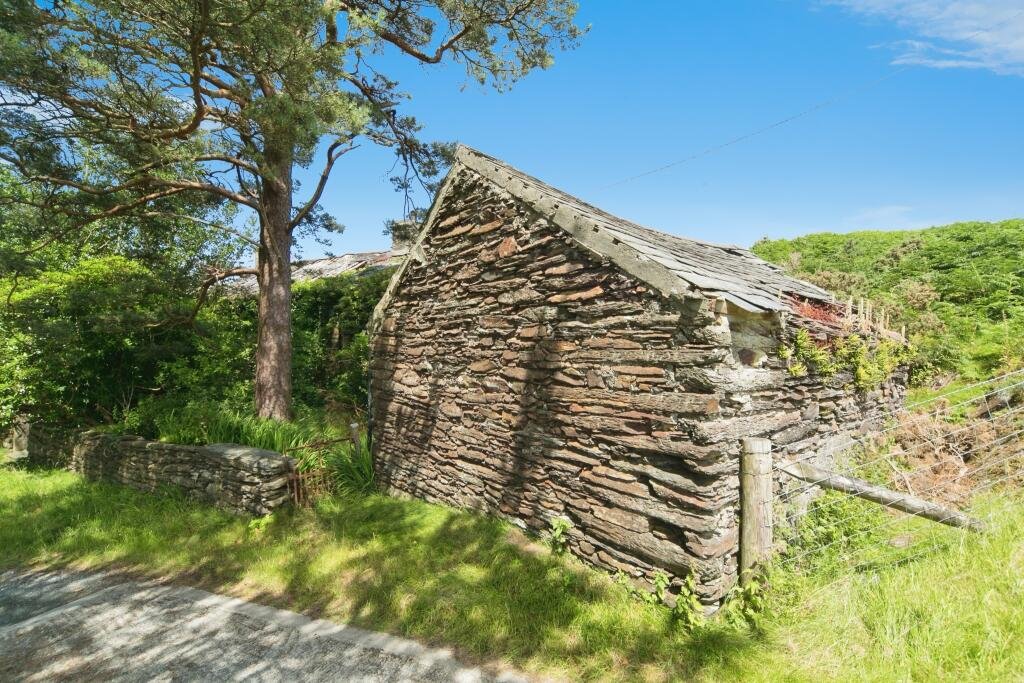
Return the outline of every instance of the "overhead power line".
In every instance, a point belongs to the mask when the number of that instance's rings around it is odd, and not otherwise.
[[[910,69],[911,65],[907,64],[899,67],[878,78],[868,81],[846,91],[823,100],[806,109],[739,136],[718,144],[713,145],[686,157],[600,187],[599,190],[605,190],[632,182],[639,179],[659,173],[727,148],[781,127],[845,100],[856,94],[870,89]],[[961,42],[968,41],[1008,24],[1024,14],[1024,8],[1009,17],[991,26],[979,30],[961,39]]]

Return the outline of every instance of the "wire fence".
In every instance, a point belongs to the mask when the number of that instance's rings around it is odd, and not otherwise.
[[[892,503],[851,502],[855,495],[834,491],[822,496],[817,493],[837,477],[853,478],[923,502],[949,511],[939,516],[930,515],[927,524],[948,523],[966,513],[990,529],[997,523],[998,505],[992,505],[992,496],[1008,496],[1021,489],[1010,485],[1024,483],[1024,369],[941,393],[927,400],[911,403],[882,430],[846,440],[823,455],[831,460],[827,476],[794,478],[792,465],[824,457],[820,452],[773,463],[773,476],[779,484],[779,493],[763,503],[770,508],[762,512],[762,520],[784,520],[782,549],[772,564],[777,568],[801,568],[821,559],[834,566],[852,568],[865,558],[884,557],[886,565],[913,561],[949,543],[961,541],[969,531],[944,527],[941,532],[917,519],[922,513],[899,512]],[[935,409],[921,411],[921,407],[939,403]]]

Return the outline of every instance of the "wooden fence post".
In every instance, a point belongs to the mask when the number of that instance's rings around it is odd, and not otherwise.
[[[359,427],[358,423],[354,422],[350,424],[350,435],[353,445],[353,459],[357,459],[359,457],[361,444],[360,445]]]
[[[741,584],[745,584],[750,580],[753,569],[770,556],[773,544],[773,517],[772,502],[773,490],[771,440],[763,438],[745,438],[742,442],[743,447],[740,464],[740,485],[741,503],[739,577]]]

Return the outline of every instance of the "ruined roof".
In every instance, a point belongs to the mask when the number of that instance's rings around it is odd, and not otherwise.
[[[393,260],[404,255],[404,251],[400,253],[393,250],[387,251],[355,253],[304,261],[299,261],[292,264],[292,283],[310,281],[338,276],[370,268],[383,267],[392,264]],[[237,291],[254,293],[258,291],[258,284],[255,276],[246,276],[230,283],[230,288]]]
[[[612,215],[524,173],[501,161],[465,146],[459,146],[452,176],[460,165],[471,169],[549,218],[572,235],[582,246],[611,261],[628,273],[667,295],[699,295],[711,298],[722,298],[741,309],[752,312],[790,310],[789,300],[795,298],[833,303],[833,296],[821,288],[787,275],[781,268],[759,258],[747,249],[675,236],[644,227]]]

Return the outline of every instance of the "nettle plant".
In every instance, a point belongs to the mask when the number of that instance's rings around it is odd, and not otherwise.
[[[816,341],[806,329],[799,329],[791,336],[790,342],[779,347],[779,356],[786,362],[790,374],[795,377],[811,375],[827,378],[843,373],[848,373],[852,376],[854,385],[861,390],[868,390],[878,386],[891,376],[900,366],[906,364],[912,356],[912,348],[907,344],[891,339],[882,339],[870,342],[857,334],[836,337],[823,342]]]

